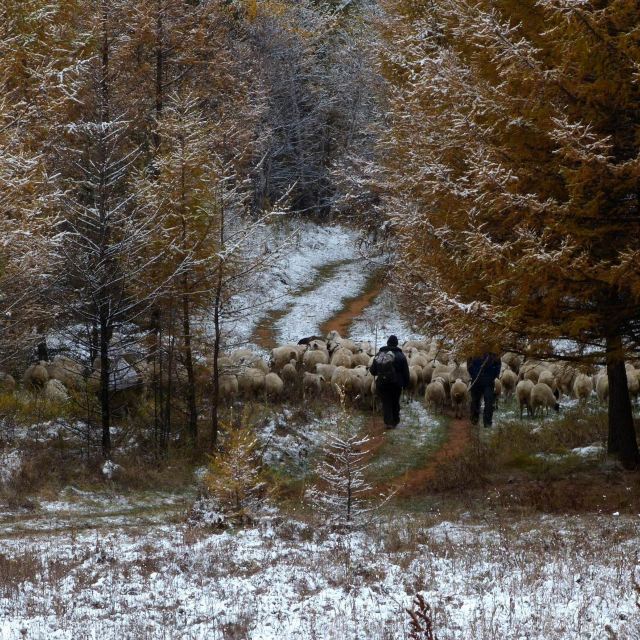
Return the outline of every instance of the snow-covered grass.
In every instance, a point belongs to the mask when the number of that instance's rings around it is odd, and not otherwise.
[[[213,533],[178,524],[105,532],[79,532],[1,540],[0,568],[0,639],[10,640],[20,637],[43,639],[187,638],[272,640],[406,639],[408,618],[404,610],[419,591],[432,606],[436,635],[441,640],[520,638],[529,640],[600,639],[636,640],[640,622],[635,555],[638,543],[638,516],[558,517],[472,521],[465,517],[454,522],[424,517],[398,517],[394,515],[364,531],[346,536],[331,534],[311,524],[276,518],[253,529]]]

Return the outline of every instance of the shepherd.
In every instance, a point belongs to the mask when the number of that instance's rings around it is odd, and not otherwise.
[[[374,358],[370,368],[370,373],[376,377],[376,389],[382,404],[385,427],[387,429],[393,429],[397,427],[400,421],[400,398],[402,389],[408,387],[410,379],[408,363],[404,354],[398,346],[398,338],[394,335],[390,335],[387,341],[387,345],[382,347]]]
[[[467,367],[471,380],[470,392],[471,396],[471,423],[477,425],[479,421],[481,404],[484,399],[483,418],[483,424],[485,428],[491,428],[495,402],[495,380],[499,377],[501,368],[501,361],[497,354],[491,351],[487,351],[479,355],[471,356],[467,362]]]

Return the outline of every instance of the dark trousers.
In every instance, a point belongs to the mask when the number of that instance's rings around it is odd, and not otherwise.
[[[384,420],[385,425],[390,426],[397,426],[400,421],[400,406],[401,386],[396,384],[379,384],[377,390],[379,396],[382,404]]]
[[[494,381],[483,385],[477,382],[470,388],[471,400],[471,422],[476,425],[479,419],[481,403],[484,398],[483,422],[484,426],[491,426],[494,408],[495,397],[494,386]]]

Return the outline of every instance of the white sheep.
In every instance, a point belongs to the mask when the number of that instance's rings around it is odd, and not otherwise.
[[[454,411],[455,417],[459,419],[462,418],[463,409],[468,400],[468,388],[466,383],[462,379],[457,378],[451,387],[451,400]]]
[[[554,375],[549,369],[545,369],[540,372],[538,379],[538,383],[543,383],[550,387],[553,393],[557,396],[558,390],[558,386]]]
[[[331,385],[335,394],[339,397],[343,394],[349,398],[353,398],[361,392],[362,388],[362,384],[359,376],[354,371],[343,366],[337,366],[331,378]]]
[[[304,371],[303,376],[303,395],[305,398],[310,396],[315,397],[319,396],[322,390],[322,385],[324,378],[320,375]]]
[[[501,358],[502,362],[512,371],[518,374],[522,363],[522,357],[512,352],[505,352]]]
[[[288,386],[293,385],[298,381],[297,361],[293,359],[283,367],[280,373],[280,375],[284,383]]]
[[[499,378],[494,379],[494,407],[497,408],[499,400],[503,394],[502,384]]]
[[[368,341],[363,341],[358,344],[359,348],[359,350],[365,353],[370,357],[375,355],[375,349],[372,343]]]
[[[602,373],[597,377],[596,384],[596,392],[599,402],[604,404],[608,401],[609,391],[609,385],[608,376],[606,373]]]
[[[283,380],[275,372],[271,372],[265,375],[264,380],[265,392],[268,398],[278,398],[283,394],[284,386]]]
[[[447,394],[445,388],[445,380],[441,377],[435,377],[427,386],[425,392],[425,401],[427,406],[435,408],[436,410],[443,411],[447,398]]]
[[[248,361],[252,359],[255,355],[251,350],[247,349],[237,349],[229,354],[229,358],[234,365],[240,365],[247,364]]]
[[[50,402],[61,403],[66,402],[69,398],[65,385],[58,379],[51,378],[47,382],[44,388],[43,394],[44,398]]]
[[[49,376],[45,364],[43,361],[30,365],[25,372],[23,376],[23,382],[26,387],[31,390],[42,390],[46,384],[49,378]]]
[[[239,386],[238,379],[235,374],[226,373],[219,376],[219,396],[224,399],[229,399],[237,395],[239,391]]]
[[[13,393],[16,388],[16,383],[14,377],[7,373],[0,372],[0,392],[7,393]]]
[[[353,354],[352,357],[352,364],[354,367],[359,366],[369,366],[370,356],[362,350],[358,352]]]
[[[408,340],[403,343],[402,347],[402,351],[406,354],[411,353],[411,350],[414,349],[421,351],[428,352],[430,349],[430,345],[426,341],[416,340]]]
[[[336,369],[336,366],[332,364],[317,364],[315,373],[319,375],[326,381],[330,381]]]
[[[517,383],[516,390],[516,397],[518,401],[520,412],[520,419],[522,419],[523,409],[525,406],[527,409],[527,413],[530,417],[532,415],[531,402],[531,391],[533,390],[534,384],[531,380],[525,379],[527,380],[521,380]]]
[[[565,395],[570,395],[573,390],[575,379],[579,373],[573,366],[566,362],[560,362],[558,363],[552,363],[550,368],[555,377],[558,389]]]
[[[280,371],[285,365],[289,363],[292,359],[299,360],[299,352],[295,345],[284,345],[286,346],[277,347],[271,350],[270,365],[272,370],[276,372]],[[306,352],[306,345],[305,350]]]
[[[536,360],[526,360],[520,368],[519,376],[521,380],[529,380],[535,384],[537,383],[541,372],[544,370],[544,366]]]
[[[319,364],[329,364],[329,354],[327,350],[309,348],[303,355],[303,364],[306,371],[311,372],[315,371],[316,365]]]
[[[360,347],[353,341],[349,339],[343,339],[340,343],[340,347],[347,349],[353,353],[354,354],[359,352],[360,351]]]
[[[352,368],[352,354],[349,350],[340,347],[334,351],[331,357],[330,363],[337,367]]]
[[[265,375],[269,373],[270,369],[268,363],[258,356],[257,356],[248,363],[254,368],[261,370]]]
[[[500,380],[505,397],[509,398],[508,397],[512,396],[515,391],[518,381],[517,374],[510,369],[505,369],[505,370],[500,377]]]
[[[265,385],[265,374],[260,369],[252,368],[250,367],[242,371],[238,376],[239,391],[244,395],[248,397],[255,396],[264,391]]]
[[[437,378],[441,378],[443,382],[447,398],[449,397],[451,380],[450,382],[450,374],[454,371],[455,367],[450,365],[442,364],[436,364],[432,372],[431,377],[432,381]]]
[[[433,377],[433,373],[437,365],[436,361],[430,360],[427,366],[422,368],[422,383],[426,384],[430,383]]]
[[[327,348],[330,354],[333,354],[334,351],[339,348],[343,340],[338,331],[333,330],[328,333],[326,337],[327,343]]]
[[[573,386],[573,396],[583,402],[585,403],[593,391],[593,382],[591,378],[584,374],[580,373],[575,378]]]
[[[458,378],[467,384],[471,383],[471,378],[468,372],[466,363],[458,364],[454,360],[454,363],[449,365],[450,371],[448,378],[450,383],[453,384]]]
[[[408,392],[411,397],[414,397],[417,391],[421,381],[421,368],[410,364],[409,369],[409,383]]]
[[[429,360],[426,354],[420,352],[416,349],[412,348],[408,357],[409,363],[415,365],[422,367],[428,366]]]
[[[532,390],[531,389],[530,402],[533,416],[534,418],[539,408],[542,412],[543,407],[548,414],[548,412],[551,407],[558,413],[560,406],[551,388],[546,384],[541,382],[535,384]]]

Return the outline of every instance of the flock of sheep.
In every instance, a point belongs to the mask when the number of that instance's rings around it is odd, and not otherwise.
[[[376,402],[375,378],[368,372],[376,349],[370,342],[355,342],[332,331],[325,337],[314,336],[302,339],[299,344],[288,344],[274,348],[271,352],[269,362],[249,349],[239,349],[218,358],[219,394],[222,401],[228,403],[239,397],[246,399],[280,399],[296,397],[317,397],[326,392],[347,401],[369,407]],[[562,393],[585,402],[595,391],[600,402],[606,402],[608,395],[607,371],[601,370],[591,376],[581,372],[568,363],[527,360],[510,352],[503,354],[500,377],[495,380],[496,403],[501,397],[517,399],[521,418],[525,408],[529,416],[536,416],[541,410],[559,409],[558,400]],[[437,341],[409,340],[401,346],[409,362],[410,384],[405,393],[411,398],[423,397],[427,406],[438,412],[451,405],[457,417],[461,417],[469,402],[470,377],[465,364],[459,364]],[[82,365],[64,356],[59,356],[52,361],[33,364],[24,372],[23,381],[25,388],[42,394],[51,401],[66,401],[69,389],[85,388],[96,392],[99,384],[99,368],[98,363],[87,373]],[[146,388],[152,376],[149,363],[122,359],[112,365],[115,375],[113,389]],[[633,398],[637,397],[640,390],[640,370],[627,363],[628,387]],[[212,367],[210,362],[203,365],[199,371],[199,380],[210,389]],[[17,384],[9,374],[0,372],[0,390],[13,391]]]

